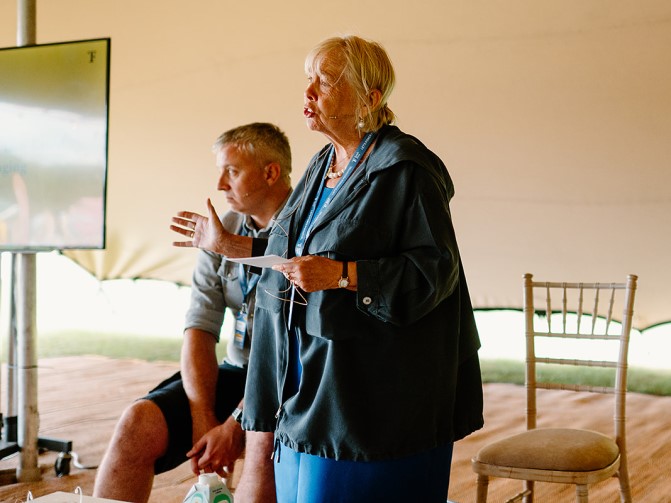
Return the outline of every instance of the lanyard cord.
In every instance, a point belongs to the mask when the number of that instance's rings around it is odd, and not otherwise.
[[[260,275],[254,274],[250,281],[248,274],[248,270],[242,263],[238,263],[238,278],[241,291],[243,304],[246,304],[249,295],[255,288],[260,278]],[[249,236],[249,233],[244,222],[241,225],[241,230],[240,235]]]
[[[324,188],[324,183],[320,184],[319,190],[312,204],[310,212],[303,226],[299,237],[296,243],[296,255],[301,257],[306,240],[313,229],[315,221],[323,209],[328,207],[332,200],[345,184],[376,136],[375,132],[368,132],[361,141],[354,154],[348,164],[339,183],[333,189],[321,206],[318,204],[321,199]],[[330,164],[335,152],[334,145],[331,149],[325,168],[326,170]]]

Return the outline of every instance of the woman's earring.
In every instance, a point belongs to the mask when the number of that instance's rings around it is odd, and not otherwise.
[[[358,129],[363,129],[365,125],[363,118],[360,118],[358,121],[357,125]]]

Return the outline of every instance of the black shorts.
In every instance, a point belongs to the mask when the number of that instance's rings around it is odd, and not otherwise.
[[[169,436],[169,443],[166,455],[156,461],[155,466],[155,474],[161,473],[173,469],[187,460],[186,454],[193,446],[192,431],[192,421],[188,399],[184,390],[180,373],[177,372],[148,393],[144,398],[152,401],[160,408],[166,420]],[[243,397],[246,378],[246,370],[223,362],[219,367],[216,395],[215,413],[218,419],[223,423],[238,405]]]

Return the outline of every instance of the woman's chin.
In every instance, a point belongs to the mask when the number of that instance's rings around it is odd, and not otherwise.
[[[330,129],[326,127],[324,123],[323,122],[312,119],[307,121],[307,126],[310,131],[318,132],[323,134],[327,134],[327,133]]]

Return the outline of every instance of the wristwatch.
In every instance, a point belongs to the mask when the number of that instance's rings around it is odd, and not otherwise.
[[[234,420],[240,424],[241,424],[242,420],[242,416],[243,410],[242,408],[236,408],[232,413],[232,418],[233,416]]]
[[[343,264],[343,268],[342,275],[338,282],[338,287],[341,288],[346,288],[350,285],[350,281],[348,277],[348,261],[344,261]]]

